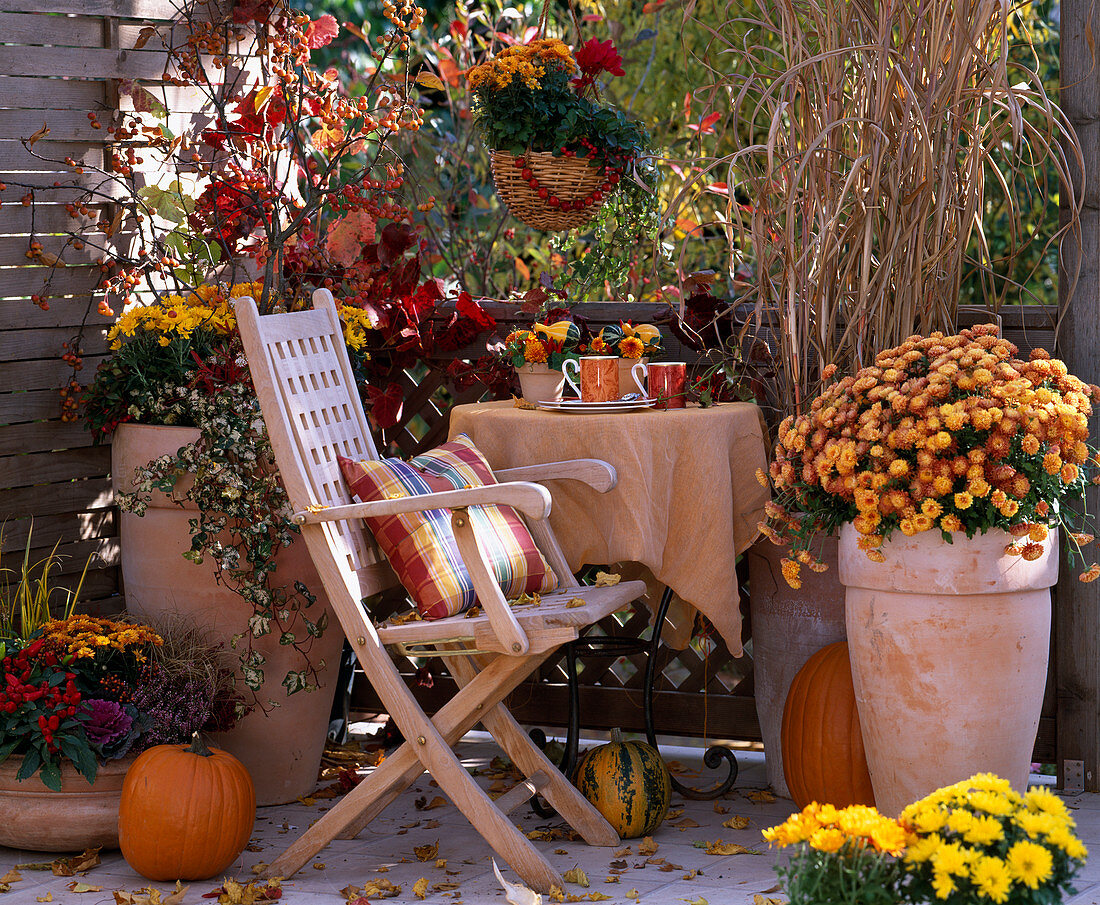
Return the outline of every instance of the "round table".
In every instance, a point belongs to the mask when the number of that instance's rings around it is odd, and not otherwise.
[[[710,407],[589,414],[523,409],[507,401],[458,406],[451,411],[450,436],[467,433],[494,469],[580,458],[602,458],[618,470],[618,486],[603,495],[575,481],[549,481],[554,503],[550,520],[570,567],[577,570],[586,565],[632,562],[642,563],[658,581],[708,618],[735,657],[742,655],[740,605],[735,558],[754,541],[769,492],[756,481],[756,470],[768,464],[760,408],[748,403],[729,403]],[[665,642],[682,649],[689,639],[692,618],[673,635],[665,634]]]

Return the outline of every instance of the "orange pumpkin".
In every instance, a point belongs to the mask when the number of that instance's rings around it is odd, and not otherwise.
[[[206,748],[197,732],[191,745],[160,745],[143,752],[126,773],[119,810],[119,838],[121,851],[128,864],[141,875],[153,881],[202,880],[222,874],[246,847],[255,821],[256,805],[252,780],[242,763],[224,750]]]
[[[874,796],[865,755],[850,666],[847,642],[841,641],[824,647],[811,656],[792,681],[784,709],[781,732],[782,755],[785,779],[794,802],[801,809],[813,801],[832,804],[839,808],[854,804],[874,805]]]

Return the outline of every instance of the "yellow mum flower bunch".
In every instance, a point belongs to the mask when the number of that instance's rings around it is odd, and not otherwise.
[[[903,345],[878,354],[874,364],[827,386],[805,414],[787,417],[780,425],[770,477],[778,497],[760,528],[774,543],[793,543],[794,557],[784,562],[784,575],[797,586],[800,564],[821,565],[807,552],[813,534],[851,522],[861,536],[860,546],[872,560],[882,561],[881,543],[895,530],[910,535],[937,529],[949,540],[952,534],[1004,529],[1018,538],[1005,552],[1031,559],[1040,557],[1048,526],[1063,524],[1063,500],[1080,497],[1090,479],[1095,484],[1100,455],[1087,445],[1091,401],[1100,399],[1100,389],[1069,375],[1065,365],[1038,348],[1022,361],[1015,345],[997,336],[995,325],[984,325],[952,335],[911,336]],[[1081,576],[1086,581],[1100,577],[1100,566],[1094,565]],[[1090,535],[1069,533],[1078,547],[1093,540]],[[767,485],[769,476],[760,471],[758,478]]]
[[[196,330],[219,336],[234,336],[238,330],[232,301],[244,296],[260,298],[264,287],[260,281],[228,285],[220,284],[203,285],[184,295],[167,295],[153,304],[133,306],[121,314],[107,333],[111,351],[117,351],[127,339],[145,334],[155,335],[158,345],[169,346],[174,336],[189,339]],[[339,309],[347,345],[354,350],[361,350],[367,342],[367,332],[378,325],[365,309],[343,304]]]
[[[939,790],[905,808],[898,819],[906,834],[905,866],[907,898],[913,901],[944,901],[951,905],[1058,902],[1075,893],[1070,881],[1085,861],[1087,850],[1074,833],[1075,823],[1060,797],[1040,786],[1019,795],[1006,780],[991,774],[980,774]]]
[[[814,802],[782,823],[762,831],[763,838],[776,847],[795,846],[796,850],[788,862],[777,864],[776,871],[784,881],[791,905],[892,905],[898,901],[897,891],[903,878],[902,862],[898,859],[905,852],[906,832],[898,822],[881,814],[873,807],[854,805],[842,808]]]

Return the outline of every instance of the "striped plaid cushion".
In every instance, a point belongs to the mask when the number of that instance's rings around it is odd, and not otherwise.
[[[425,619],[437,619],[463,612],[477,601],[473,585],[458,550],[450,522],[450,511],[443,509],[364,519],[395,572]],[[461,436],[407,462],[396,459],[356,461],[341,457],[338,462],[351,492],[362,502],[439,492],[497,483],[488,463],[466,435]],[[511,506],[470,506],[472,523],[490,568],[506,598],[512,599],[523,593],[546,593],[556,588],[556,576],[536,546],[524,522]]]

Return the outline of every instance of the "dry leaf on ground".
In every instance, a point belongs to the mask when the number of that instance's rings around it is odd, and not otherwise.
[[[648,856],[656,853],[659,847],[659,844],[655,842],[651,836],[646,836],[638,847],[638,855]]]
[[[735,830],[739,830],[747,828],[751,820],[747,817],[738,815],[734,815],[722,823],[723,827]]]
[[[422,899],[426,898],[429,884],[427,878],[422,877],[415,882],[412,890],[418,899]]]
[[[562,876],[566,882],[578,885],[583,888],[587,888],[591,885],[585,872],[577,866],[565,872]]]
[[[101,864],[99,852],[101,848],[95,847],[84,851],[79,855],[63,858],[59,858],[50,863],[50,868],[55,876],[73,876],[79,873],[84,873]]]
[[[686,817],[681,820],[670,825],[677,827],[678,829],[685,830],[689,828],[699,828],[701,825],[690,817]]]
[[[414,853],[418,861],[423,862],[436,859],[438,853],[439,843],[437,839],[434,843],[417,846],[414,847]]]
[[[51,892],[47,892],[44,896],[37,896],[35,900],[37,902],[47,903],[53,901],[53,897]]]
[[[703,847],[706,854],[711,855],[726,856],[746,853],[753,854],[758,854],[758,852],[736,843],[727,843],[719,839],[712,842],[704,843]]]
[[[98,892],[102,891],[102,887],[89,884],[82,881],[78,881],[74,880],[69,883],[67,887],[71,892],[78,893],[83,893]]]
[[[754,790],[744,793],[745,797],[756,803],[771,803],[777,800],[774,794],[767,790]]]
[[[754,897],[754,905],[785,905],[784,900],[776,898],[768,898],[760,894],[756,894]]]

